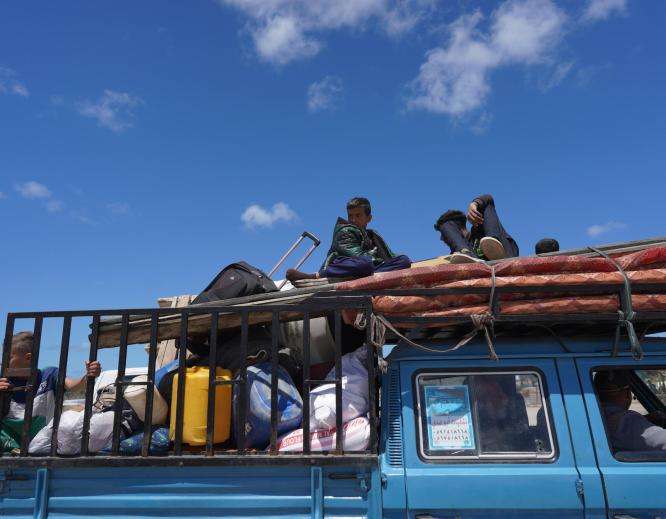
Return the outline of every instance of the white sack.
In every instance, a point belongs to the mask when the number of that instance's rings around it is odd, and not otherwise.
[[[357,417],[367,414],[369,410],[368,395],[368,373],[364,363],[367,356],[367,347],[363,346],[353,352],[342,356],[341,360],[342,382],[342,422],[346,423]],[[310,430],[330,429],[336,426],[335,384],[324,384],[310,391]],[[326,380],[335,379],[335,367],[326,375]]]
[[[366,417],[362,416],[343,424],[343,451],[362,451],[367,449],[369,445],[370,433],[370,426],[369,421]],[[324,451],[331,451],[335,449],[336,445],[336,428],[329,429],[310,432],[310,437],[311,451],[315,452]],[[278,450],[281,452],[303,452],[303,429],[297,429],[278,440]]]
[[[81,445],[84,411],[65,411],[61,416],[58,432],[58,453],[66,455],[79,454]],[[92,415],[90,421],[89,452],[99,452],[111,441],[113,430],[114,412],[105,412]],[[40,430],[30,443],[29,453],[45,455],[50,453],[53,422],[52,420],[47,426]]]

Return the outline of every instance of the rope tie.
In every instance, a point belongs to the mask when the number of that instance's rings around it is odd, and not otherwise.
[[[620,264],[603,251],[593,247],[587,247],[592,251],[603,257],[608,261],[619,271],[623,278],[623,291],[620,297],[620,303],[623,309],[618,311],[618,320],[612,354],[614,358],[619,352],[620,331],[623,327],[626,329],[630,344],[631,353],[634,360],[641,360],[643,357],[643,351],[634,327],[633,320],[636,315],[632,306],[632,298],[631,283],[626,273]]]
[[[381,315],[370,313],[370,324],[368,323],[364,313],[358,313],[353,324],[356,329],[364,330],[369,324],[371,328],[370,339],[374,347],[381,348],[385,343],[386,329],[388,329],[405,343],[418,349],[432,353],[442,354],[455,351],[469,343],[482,330],[488,348],[490,359],[495,361],[499,360],[494,347],[492,339],[494,332],[494,314],[496,303],[496,285],[495,266],[491,264],[491,287],[487,313],[470,315],[473,329],[467,334],[453,347],[443,350],[429,347],[415,342],[397,330],[387,318]]]
[[[375,347],[379,349],[385,344],[386,327],[384,323],[382,323],[374,313],[370,313],[370,343]],[[366,318],[365,313],[358,313],[353,325],[357,330],[365,330],[368,325]]]
[[[488,348],[489,354],[491,360],[498,361],[499,359],[494,348],[491,331],[494,325],[494,316],[490,313],[486,313],[482,314],[477,314],[469,315],[474,328],[459,341],[455,348],[456,349],[465,345],[475,338],[479,332],[483,331],[486,344]]]

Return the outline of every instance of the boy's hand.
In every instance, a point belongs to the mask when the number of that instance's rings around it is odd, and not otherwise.
[[[86,371],[86,377],[90,377],[95,378],[99,376],[101,372],[101,365],[99,361],[85,361]]]
[[[8,379],[4,378],[0,378],[0,391],[7,391],[12,390],[13,386],[9,381]]]
[[[467,219],[474,225],[479,225],[483,224],[483,216],[478,210],[476,202],[469,203],[467,214]]]

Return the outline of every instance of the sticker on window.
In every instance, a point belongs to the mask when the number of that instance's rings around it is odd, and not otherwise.
[[[428,435],[430,448],[438,450],[464,450],[475,449],[475,442],[468,387],[464,385],[452,385],[448,386],[435,385],[424,387],[425,395]]]

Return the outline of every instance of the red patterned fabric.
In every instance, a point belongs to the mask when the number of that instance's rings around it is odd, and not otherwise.
[[[495,282],[497,287],[514,286],[512,287],[620,284],[625,280],[614,264],[605,258],[574,256],[556,256],[541,258],[516,258],[503,261],[495,266]],[[491,287],[491,267],[481,263],[459,265],[441,265],[433,267],[422,267],[378,274],[365,278],[338,284],[336,290],[373,290],[391,289]],[[601,294],[580,296],[564,293],[544,293],[516,292],[500,295],[500,314],[544,314],[616,312],[619,308],[618,296]],[[487,295],[443,295],[439,296],[377,296],[372,299],[375,312],[394,317],[405,316],[465,316],[487,312],[488,306]],[[654,247],[631,253],[614,256],[635,287],[644,284],[666,283],[666,247]],[[634,309],[638,311],[666,311],[666,295],[652,294],[635,294],[632,299]]]

